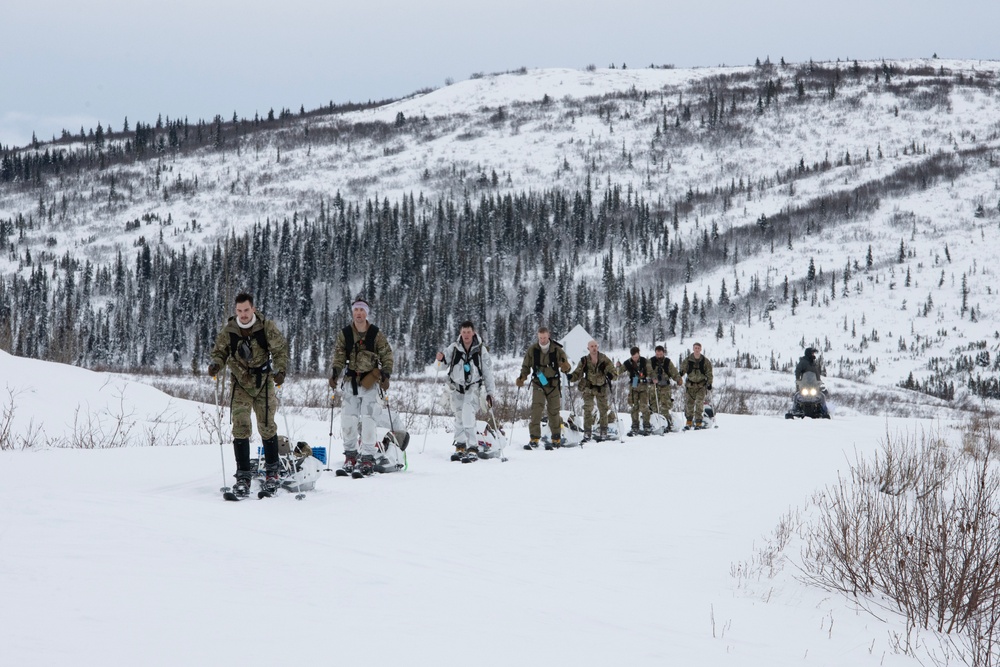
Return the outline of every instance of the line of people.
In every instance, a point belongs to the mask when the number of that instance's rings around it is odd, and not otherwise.
[[[537,329],[537,341],[528,347],[515,383],[519,389],[530,381],[529,449],[540,445],[542,415],[547,416],[551,444],[558,447],[562,441],[562,374],[572,383],[578,383],[583,395],[585,439],[594,438],[595,404],[598,427],[596,439],[607,439],[612,384],[623,372],[628,374],[632,427],[629,435],[651,432],[650,416],[653,409],[666,418],[669,429],[673,430],[671,381],[683,386],[682,376],[687,375],[685,410],[688,427],[701,428],[705,395],[712,387],[712,366],[697,342],[678,369],[666,355],[665,347],[658,345],[651,360],[643,357],[635,346],[624,364],[612,362],[592,339],[574,371],[562,345],[553,339],[546,326]],[[208,371],[213,378],[226,367],[232,379],[231,412],[234,451],[237,467],[234,494],[247,496],[253,475],[249,449],[252,413],[263,442],[265,465],[264,491],[278,488],[278,439],[275,418],[277,407],[276,388],[283,384],[288,366],[288,344],[276,325],[255,308],[251,294],[241,293],[235,297],[235,311],[216,336]],[[388,389],[394,365],[392,348],[382,331],[369,321],[371,305],[360,296],[351,304],[351,321],[336,335],[329,386],[341,394],[343,405],[341,424],[344,447],[344,470],[350,472],[357,468],[365,475],[373,473],[378,452],[376,428],[384,406],[380,398]],[[460,454],[477,453],[476,415],[480,411],[492,410],[496,389],[491,355],[469,320],[461,322],[458,338],[435,356],[438,364],[446,363],[452,410],[455,417],[455,449]]]

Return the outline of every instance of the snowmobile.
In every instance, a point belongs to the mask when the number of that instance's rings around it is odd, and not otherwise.
[[[809,417],[813,419],[818,418],[830,419],[830,414],[826,402],[826,396],[827,392],[825,387],[814,373],[810,371],[803,374],[802,378],[797,383],[797,389],[793,396],[793,404],[791,410],[784,415],[786,419],[802,418]]]

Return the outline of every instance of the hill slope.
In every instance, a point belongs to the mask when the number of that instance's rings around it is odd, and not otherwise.
[[[516,356],[540,320],[562,333],[580,322],[612,350],[666,340],[676,356],[696,337],[718,363],[782,371],[811,343],[822,349],[830,375],[881,386],[903,384],[949,399],[998,395],[992,249],[998,242],[995,156],[1000,126],[996,62],[934,60],[679,69],[526,70],[474,79],[371,109],[280,113],[279,118],[165,122],[5,155],[0,190],[1,310],[11,313],[0,344],[21,354],[86,365],[175,371],[202,364],[208,343],[235,291],[251,288],[268,314],[289,329],[296,374],[323,374],[345,301],[360,290],[376,300],[376,317],[399,349],[402,371],[419,371],[463,318],[472,316],[497,352]]]

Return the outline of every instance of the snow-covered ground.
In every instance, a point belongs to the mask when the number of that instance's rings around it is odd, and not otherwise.
[[[781,517],[845,472],[856,456],[872,454],[886,433],[936,427],[958,441],[945,422],[841,415],[830,421],[790,421],[775,417],[720,415],[718,430],[629,439],[549,452],[508,449],[509,462],[450,463],[450,433],[439,431],[413,434],[407,471],[358,481],[326,473],[303,502],[284,492],[274,499],[223,503],[220,446],[199,425],[204,406],[175,399],[135,383],[114,379],[127,414],[161,414],[169,407],[177,422],[195,424],[170,446],[85,449],[44,446],[0,453],[0,507],[0,654],[3,664],[18,665],[409,664],[464,665],[875,665],[916,664],[891,649],[891,634],[904,628],[902,619],[877,620],[846,601],[799,581],[794,566],[754,567]],[[43,425],[52,442],[69,429],[66,409],[87,395],[96,403],[107,375],[0,354],[4,406],[16,410],[14,431],[23,433],[24,419]],[[293,414],[287,420],[294,437],[320,446],[329,442],[329,421]],[[228,474],[234,471],[230,444],[221,448]],[[517,424],[512,438],[524,441],[525,425]]]

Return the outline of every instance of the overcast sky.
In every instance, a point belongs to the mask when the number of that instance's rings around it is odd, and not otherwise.
[[[1,0],[0,19],[0,145],[25,145],[35,131],[40,140],[99,123],[120,130],[126,116],[131,124],[155,121],[157,115],[211,120],[215,115],[249,117],[275,109],[390,98],[468,78],[473,73],[544,67],[673,64],[679,67],[752,64],[757,57],[788,61],[930,57],[1000,59],[1000,3],[996,0],[845,0],[815,4],[805,0],[616,0],[513,0],[479,3],[468,0],[277,0],[269,3],[259,0]]]

